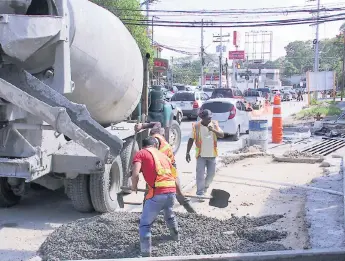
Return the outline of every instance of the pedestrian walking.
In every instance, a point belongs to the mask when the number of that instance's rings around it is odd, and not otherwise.
[[[212,111],[205,109],[198,116],[202,119],[197,122],[192,124],[192,132],[188,142],[186,156],[186,161],[189,162],[191,161],[190,152],[194,142],[196,149],[196,174],[197,196],[203,196],[206,192],[212,181],[215,175],[216,169],[216,157],[218,156],[217,141],[218,138],[224,138],[224,133],[220,128],[217,121],[212,120]],[[205,176],[205,169],[207,170],[206,179]],[[203,201],[200,197],[199,201]]]
[[[162,153],[156,148],[157,143],[154,137],[149,137],[143,140],[143,149],[137,152],[133,159],[132,178],[132,190],[137,192],[139,179],[139,173],[141,172],[148,186],[149,190],[145,198],[145,202],[140,220],[139,228],[141,255],[144,257],[151,257],[151,226],[162,209],[164,213],[164,218],[169,229],[172,239],[178,241],[179,237],[177,220],[173,211],[174,202],[176,194],[182,194],[180,188],[178,181],[172,172],[172,165],[168,157]]]
[[[174,175],[175,175],[179,182],[180,182],[178,175],[177,170],[176,162],[172,147],[170,145],[162,134],[164,132],[161,126],[160,122],[152,122],[150,123],[145,123],[141,124],[141,123],[135,125],[135,131],[139,131],[143,129],[146,129],[151,128],[150,133],[151,137],[155,138],[158,144],[158,150],[164,154],[169,158],[171,162],[173,167],[172,170]],[[193,213],[195,212],[193,208],[191,207],[189,203],[190,199],[189,199],[185,197],[181,194],[176,194],[176,198],[180,205],[182,205],[188,212]]]

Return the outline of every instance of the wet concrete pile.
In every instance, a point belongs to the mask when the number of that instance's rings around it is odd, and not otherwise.
[[[319,155],[313,154],[309,152],[302,152],[295,150],[289,150],[291,151],[286,151],[283,155],[284,157],[295,158],[314,158],[319,157]]]
[[[234,154],[247,153],[253,153],[264,152],[263,148],[261,146],[257,145],[252,145],[254,146],[247,146],[234,152]]]
[[[248,252],[265,251],[286,250],[284,246],[277,241],[286,237],[286,232],[273,231],[258,228],[265,225],[272,224],[284,216],[280,215],[271,215],[258,218],[240,217],[233,216],[225,221],[200,215],[177,213],[181,239],[179,243],[171,240],[162,215],[157,220],[152,227],[153,256],[170,256],[193,255],[238,252]],[[42,259],[47,261],[68,260],[124,258],[138,257],[140,253],[138,229],[140,214],[136,213],[117,212],[89,218],[81,219],[62,226],[53,232],[40,247],[39,252]]]

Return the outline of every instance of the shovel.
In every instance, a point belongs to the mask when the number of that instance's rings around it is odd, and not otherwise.
[[[211,193],[211,197],[203,196],[184,195],[185,197],[190,198],[204,199],[209,200],[209,206],[211,206],[219,208],[223,208],[227,207],[229,202],[230,195],[231,194],[226,191],[218,189],[212,189]],[[124,203],[123,198],[120,193],[119,195],[118,193],[118,199],[120,207],[121,207],[121,203],[119,202],[122,202],[122,206],[123,205],[128,203]],[[136,191],[143,192],[147,192],[147,190],[145,189],[139,189]],[[126,187],[120,187],[123,189],[129,189]],[[132,203],[135,204],[140,204],[138,203]]]

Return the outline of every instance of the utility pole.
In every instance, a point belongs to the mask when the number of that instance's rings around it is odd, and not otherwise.
[[[173,70],[173,63],[174,59],[175,58],[171,57],[171,88],[173,88],[174,77]]]
[[[222,60],[223,48],[222,41],[223,43],[222,32],[222,26],[220,29],[220,57],[219,55],[220,63],[219,78],[219,88],[223,87],[222,86]]]
[[[317,0],[317,11],[316,28],[316,35],[315,49],[314,72],[318,72],[319,70],[319,18],[320,4],[320,0]]]
[[[320,4],[320,0],[317,0],[317,7],[316,24],[315,42],[315,46],[314,63],[314,67],[315,77],[319,70],[319,20]],[[318,92],[316,91],[314,91],[314,98],[317,99]],[[317,81],[316,84],[318,85]]]
[[[204,78],[204,62],[205,64],[204,57],[204,38],[203,29],[204,31],[203,26],[203,18],[201,21],[201,89],[203,92]]]
[[[149,0],[147,0],[145,4],[146,4],[146,19],[148,22],[149,18]],[[149,37],[149,22],[147,25],[147,37]]]
[[[152,43],[151,44],[153,48],[154,42],[154,29],[153,24],[154,16],[152,16],[151,31],[151,37]]]
[[[228,58],[226,58],[225,66],[226,74],[226,88],[229,88],[229,84],[228,73]]]
[[[223,41],[223,37],[228,38],[230,37],[230,34],[224,35],[222,33],[222,26],[220,29],[220,35],[218,35],[212,36],[218,39],[213,41],[214,42],[218,42],[221,44],[217,47],[219,47],[219,54],[220,52],[219,59],[219,88],[222,88],[222,64],[223,46],[223,42],[229,42],[229,40]]]

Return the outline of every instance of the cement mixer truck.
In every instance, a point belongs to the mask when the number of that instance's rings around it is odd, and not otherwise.
[[[76,210],[84,212],[98,211],[102,213],[113,211],[118,207],[118,195],[128,179],[128,170],[133,153],[140,148],[142,139],[148,135],[146,131],[135,136],[134,127],[137,119],[163,122],[167,135],[176,152],[181,141],[181,134],[178,123],[172,120],[172,105],[162,103],[158,94],[151,98],[152,107],[144,102],[148,100],[147,91],[143,87],[143,60],[137,44],[120,20],[111,13],[87,0],[1,0],[0,5],[0,149],[0,207],[10,207],[17,204],[34,183],[52,190],[64,188]]]

